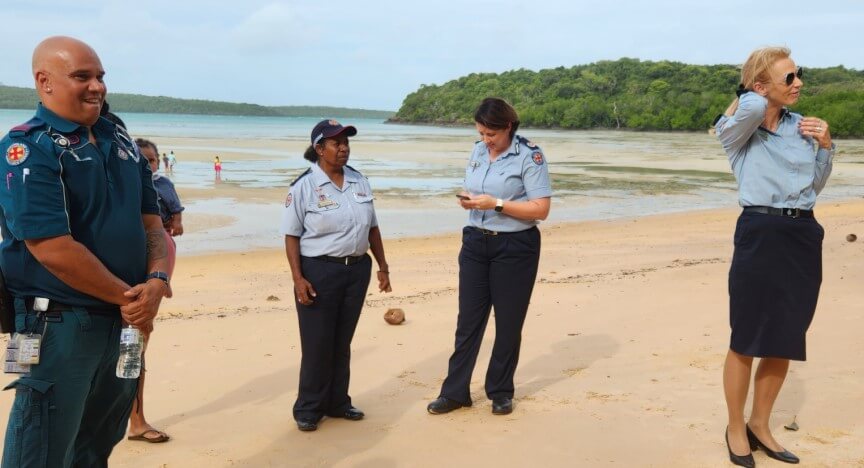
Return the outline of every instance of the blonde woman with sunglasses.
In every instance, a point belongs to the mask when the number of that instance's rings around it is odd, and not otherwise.
[[[787,48],[770,47],[753,51],[743,66],[738,96],[716,122],[716,133],[726,152],[738,184],[739,204],[744,208],[737,222],[734,238],[734,251],[729,277],[731,340],[724,368],[723,380],[729,418],[726,439],[730,461],[739,466],[756,466],[752,451],[761,449],[767,456],[786,463],[798,463],[799,459],[776,441],[771,432],[770,414],[786,376],[790,360],[806,360],[806,333],[814,315],[822,278],[822,243],[824,231],[815,218],[813,210],[817,195],[824,187],[831,172],[834,150],[828,123],[816,117],[804,117],[787,109],[798,101],[803,85],[801,68],[796,66]],[[745,422],[744,412],[754,358],[760,358],[754,380],[754,399],[749,420]]]

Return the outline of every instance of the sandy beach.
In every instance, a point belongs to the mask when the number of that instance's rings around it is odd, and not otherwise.
[[[542,226],[543,250],[538,281],[524,332],[513,415],[493,416],[481,386],[494,330],[489,327],[472,384],[475,406],[441,416],[427,415],[425,405],[436,396],[452,349],[457,305],[456,256],[461,242],[455,235],[385,241],[395,290],[389,296],[371,290],[354,340],[351,391],[355,404],[368,413],[364,421],[325,420],[316,433],[300,433],[290,413],[296,392],[300,352],[289,270],[281,250],[181,257],[174,279],[175,298],[164,303],[149,352],[146,413],[153,424],[173,435],[169,443],[158,445],[124,441],[116,449],[110,462],[117,467],[270,466],[412,467],[417,466],[727,466],[724,442],[725,406],[720,384],[722,360],[728,344],[726,283],[736,209],[726,209],[639,218]],[[773,422],[778,439],[803,459],[802,466],[861,466],[864,462],[864,416],[860,330],[864,243],[845,241],[848,233],[864,234],[864,201],[823,204],[817,214],[826,229],[823,288],[816,318],[809,333],[808,362],[794,364],[774,411]],[[381,316],[389,307],[403,307],[409,320],[401,326],[386,325]],[[781,428],[795,418],[802,429],[794,433]],[[12,397],[0,399],[0,412],[7,413]],[[757,452],[757,463],[776,463]]]

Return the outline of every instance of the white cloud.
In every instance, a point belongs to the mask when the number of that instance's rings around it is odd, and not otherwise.
[[[666,59],[694,63],[740,63],[753,48],[767,44],[788,44],[800,65],[815,67],[838,65],[864,70],[864,55],[859,51],[864,12],[859,1],[821,0],[814,11],[812,2],[787,0],[780,4],[757,4],[744,0],[708,3],[679,0],[636,1],[528,0],[439,0],[429,3],[383,0],[352,1],[344,0],[245,0],[242,4],[207,0],[3,0],[4,37],[0,53],[0,83],[32,87],[29,64],[32,48],[47,35],[66,34],[84,39],[98,51],[107,70],[110,91],[274,104],[314,104],[394,109],[421,84],[441,83],[469,73],[527,68],[533,70],[627,57],[649,60]]]

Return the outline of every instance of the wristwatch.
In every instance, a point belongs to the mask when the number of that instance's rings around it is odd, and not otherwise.
[[[497,212],[502,212],[504,207],[504,200],[499,198],[498,197],[494,210]]]
[[[165,284],[170,286],[169,279],[169,277],[167,273],[159,271],[149,273],[146,277],[147,282],[151,279],[159,279],[166,283]]]

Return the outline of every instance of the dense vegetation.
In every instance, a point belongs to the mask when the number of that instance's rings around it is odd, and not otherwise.
[[[131,94],[110,93],[108,98],[112,111],[126,112],[180,114],[229,115],[262,116],[315,117],[354,118],[376,118],[385,119],[393,115],[392,111],[384,111],[328,107],[302,106],[288,106],[270,107],[253,104],[172,98],[159,96],[155,97]],[[21,109],[33,109],[39,100],[34,89],[0,85],[0,108]]]
[[[518,110],[523,126],[582,129],[599,128],[650,130],[707,130],[716,116],[724,111],[734,97],[734,91],[740,79],[739,71],[732,65],[691,65],[669,61],[655,62],[624,58],[616,61],[604,61],[591,64],[542,70],[538,72],[522,69],[500,73],[476,73],[439,85],[425,85],[405,98],[401,107],[391,121],[408,123],[471,124],[474,109],[484,96],[497,96],[508,100]],[[800,100],[793,109],[801,114],[818,116],[830,122],[833,136],[864,136],[864,72],[839,67],[804,70],[805,87]]]

